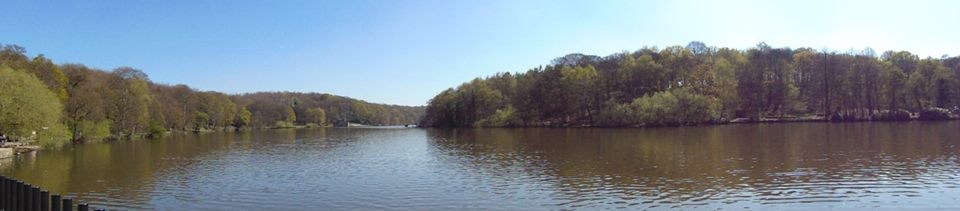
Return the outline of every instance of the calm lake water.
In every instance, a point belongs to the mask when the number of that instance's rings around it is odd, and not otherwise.
[[[59,193],[67,193],[95,206],[116,209],[245,210],[435,210],[486,209],[504,210],[626,208],[630,209],[739,210],[798,210],[960,209],[960,122],[871,123],[799,123],[730,125],[699,127],[630,129],[438,129],[393,128],[280,130],[176,135],[157,140],[86,144],[41,152],[0,163],[1,172]]]

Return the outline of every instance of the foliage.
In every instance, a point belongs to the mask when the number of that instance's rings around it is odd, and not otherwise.
[[[630,109],[633,114],[635,119],[640,123],[650,125],[686,125],[710,122],[718,119],[720,115],[719,104],[714,98],[694,93],[687,89],[675,89],[677,90],[659,92],[652,95],[635,99],[630,105]]]
[[[194,114],[193,123],[194,127],[194,131],[200,131],[206,128],[207,122],[211,121],[210,120],[209,114],[206,113],[206,112],[198,111]]]
[[[0,65],[0,133],[11,136],[29,139],[36,138],[42,145],[51,146],[58,146],[68,141],[70,134],[66,127],[59,121],[63,108],[59,100],[55,94],[45,87],[42,81],[32,75],[25,72]]]
[[[496,110],[493,114],[486,118],[477,121],[475,126],[486,127],[497,127],[516,126],[520,124],[520,120],[518,117],[517,111],[513,106],[509,106]]]
[[[321,126],[326,124],[326,113],[324,109],[317,107],[319,108],[312,108],[307,110],[308,124],[313,124]]]
[[[66,87],[67,83],[67,78],[59,66],[55,65],[52,61],[48,59],[41,53],[30,61],[30,68],[27,68],[36,76],[56,94],[61,101],[65,101],[67,97]]]
[[[129,67],[121,67],[108,72],[78,64],[56,64],[42,54],[32,58],[26,56],[26,49],[15,45],[0,45],[0,65],[15,69],[16,77],[3,77],[2,80],[16,80],[1,86],[29,91],[3,91],[0,95],[0,104],[44,112],[42,123],[48,130],[38,130],[40,119],[28,125],[0,127],[0,131],[20,135],[37,130],[41,141],[60,139],[65,135],[69,139],[80,141],[93,141],[108,138],[133,138],[158,135],[170,131],[217,130],[230,128],[253,127],[263,128],[275,126],[275,121],[286,121],[293,125],[334,123],[340,125],[351,122],[373,125],[392,124],[412,124],[421,118],[425,107],[418,107],[377,104],[335,95],[314,93],[266,92],[237,95],[229,95],[217,92],[201,92],[185,85],[169,85],[153,83],[143,71]],[[23,100],[35,101],[42,106],[24,106]],[[14,114],[15,109],[3,109],[4,114]],[[7,118],[2,124],[13,124],[14,118]],[[50,92],[53,97],[48,99],[45,92]],[[27,88],[23,88],[24,83],[32,84]],[[33,80],[21,79],[29,75]],[[41,118],[38,114],[29,118]]]
[[[616,126],[693,124],[742,118],[758,119],[808,117],[816,116],[836,121],[904,119],[904,112],[918,112],[927,107],[960,107],[960,57],[921,58],[907,51],[888,51],[879,56],[871,49],[841,53],[826,50],[820,51],[808,48],[793,49],[784,47],[775,47],[762,43],[745,50],[710,47],[700,42],[692,42],[685,46],[647,47],[631,52],[620,52],[605,57],[575,53],[556,58],[547,65],[516,73],[501,73],[482,79],[478,78],[440,93],[429,101],[420,126],[447,127],[492,126],[491,120],[506,108],[516,109],[512,126]]]
[[[148,132],[147,136],[149,137],[158,138],[156,137],[161,137],[166,133],[169,131],[164,127],[162,123],[158,121],[151,121],[150,126],[149,124]]]
[[[458,91],[449,90],[444,92],[438,97],[431,100],[431,106],[427,106],[427,111],[432,114],[426,118],[432,119],[427,125],[431,126],[440,127],[487,126],[498,117],[494,116],[493,119],[483,120],[503,108],[504,100],[502,93],[492,87],[486,80],[476,79],[468,83],[461,85]],[[511,111],[505,110],[500,110],[502,116]]]
[[[277,129],[286,128],[293,128],[296,126],[291,122],[282,121],[278,121],[274,123],[273,128],[279,128]]]
[[[247,126],[251,123],[253,114],[247,109],[244,107],[242,107],[234,119],[235,120],[233,126],[236,127],[243,127]]]
[[[94,122],[90,120],[84,120],[77,125],[77,131],[75,135],[75,140],[90,141],[100,141],[110,137],[111,132],[110,127],[113,124],[108,120],[103,120],[98,122]]]
[[[307,110],[314,108],[324,109],[325,123],[342,126],[349,122],[371,125],[386,125],[413,124],[423,116],[424,107],[417,107],[375,104],[345,97],[327,94],[309,93],[275,92],[261,92],[234,96],[230,97],[239,106],[251,112],[248,125],[254,127],[272,127],[276,121],[288,121],[291,116],[288,108],[292,108],[295,119],[295,124],[306,124],[316,119],[309,118],[310,114]]]
[[[634,100],[630,105],[634,120],[639,123],[653,125],[671,125],[678,124],[679,120],[677,115],[675,106],[679,105],[679,101],[673,93],[665,91],[661,91],[650,96],[645,96]]]
[[[285,117],[286,115],[285,121],[291,123],[296,122],[297,118],[297,115],[293,107],[287,107],[286,111],[285,112]]]
[[[122,67],[116,69],[112,72],[108,81],[109,88],[106,93],[108,98],[108,116],[115,124],[111,127],[118,136],[125,137],[132,137],[146,131],[150,119],[148,106],[153,99],[149,89],[149,85],[145,73],[139,70],[127,67]]]
[[[614,126],[629,125],[634,124],[639,122],[634,120],[635,118],[631,116],[632,112],[628,104],[621,104],[614,100],[609,100],[604,103],[604,107],[600,112],[597,126]]]
[[[899,110],[882,110],[874,114],[875,115],[871,118],[874,120],[883,121],[906,121],[911,120],[911,115],[907,110],[901,109],[897,109]]]
[[[919,120],[947,120],[951,119],[951,115],[950,117],[951,112],[948,110],[943,108],[935,107],[929,107],[931,108],[926,108],[920,111],[919,114]]]

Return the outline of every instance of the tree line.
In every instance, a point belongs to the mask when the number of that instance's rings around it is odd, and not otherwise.
[[[143,71],[129,67],[121,67],[108,71],[88,67],[81,64],[56,64],[41,54],[31,58],[27,56],[24,48],[14,45],[3,45],[0,49],[0,133],[16,138],[38,140],[45,145],[57,145],[71,141],[83,141],[150,136],[158,136],[170,131],[200,131],[251,128],[344,125],[349,122],[373,125],[415,124],[423,114],[425,108],[371,103],[346,97],[317,93],[267,92],[233,95],[210,91],[199,91],[184,85],[170,85],[153,83]]]
[[[633,52],[622,52],[603,57],[576,53],[554,59],[550,64],[517,73],[506,72],[483,78],[478,78],[440,93],[430,100],[420,125],[438,127],[571,126],[633,126],[684,125],[738,121],[804,120],[841,121],[932,119],[955,118],[957,107],[960,103],[960,57],[922,58],[908,51],[888,51],[879,55],[870,48],[842,53],[828,50],[777,48],[762,43],[745,50],[711,47],[701,42],[692,42],[685,46],[672,46],[661,49],[649,46]]]

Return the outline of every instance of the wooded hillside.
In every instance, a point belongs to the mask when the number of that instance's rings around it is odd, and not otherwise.
[[[342,125],[348,122],[376,125],[415,124],[423,114],[424,107],[416,107],[378,104],[336,95],[313,93],[269,92],[235,95],[211,91],[200,91],[185,85],[170,85],[153,83],[143,71],[129,67],[121,67],[108,71],[88,67],[81,64],[56,64],[41,54],[32,58],[28,57],[24,48],[14,45],[3,45],[0,51],[0,97],[0,133],[18,137],[37,137],[32,132],[37,132],[42,141],[54,145],[71,140],[97,140],[101,139],[160,135],[168,131],[196,131],[240,128],[291,127],[295,125]]]
[[[421,125],[438,127],[511,126],[604,126],[683,125],[727,121],[737,118],[748,118],[755,121],[770,118],[808,118],[838,121],[871,120],[905,120],[918,113],[921,119],[946,119],[960,102],[960,88],[957,76],[960,72],[960,57],[922,58],[907,51],[890,51],[879,54],[868,48],[844,53],[806,48],[776,48],[763,43],[746,50],[710,47],[700,42],[692,42],[685,46],[673,46],[662,49],[648,47],[632,52],[622,52],[603,57],[575,53],[554,59],[550,64],[518,73],[501,73],[485,78],[479,78],[442,92],[431,100]]]

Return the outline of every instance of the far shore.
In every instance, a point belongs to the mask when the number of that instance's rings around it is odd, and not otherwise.
[[[499,127],[473,127],[476,128],[651,128],[674,127],[705,126],[737,124],[755,124],[778,123],[791,123],[808,122],[831,123],[866,122],[910,122],[914,121],[927,122],[955,121],[960,120],[960,116],[952,115],[949,119],[931,120],[925,120],[921,119],[916,115],[911,115],[909,119],[897,120],[852,119],[850,120],[832,120],[820,115],[815,115],[798,117],[794,116],[778,117],[765,117],[758,120],[754,120],[749,118],[737,118],[733,119],[693,124],[665,125],[645,125],[641,124],[627,125],[613,125],[609,126],[601,125],[569,125],[544,123],[539,125],[509,126]],[[417,126],[423,128],[445,128],[443,127]]]

